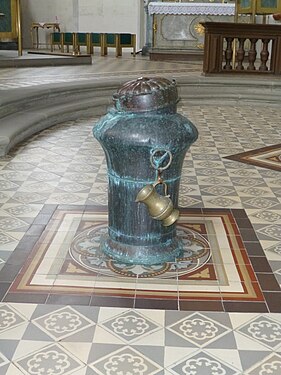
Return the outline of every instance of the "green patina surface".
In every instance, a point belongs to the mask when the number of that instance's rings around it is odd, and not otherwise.
[[[143,77],[125,83],[114,96],[114,108],[110,109],[107,114],[100,119],[93,129],[94,136],[102,146],[106,157],[109,183],[108,188],[108,234],[104,236],[101,245],[102,251],[114,259],[129,264],[155,265],[170,261],[182,255],[182,243],[177,237],[174,221],[166,227],[157,216],[152,216],[143,202],[135,199],[146,184],[153,184],[158,177],[157,169],[162,168],[163,178],[168,189],[167,193],[157,189],[156,199],[153,203],[154,209],[166,219],[171,213],[165,217],[165,206],[159,207],[164,198],[169,198],[173,209],[178,207],[179,184],[184,157],[192,143],[196,141],[198,134],[196,127],[186,118],[176,112],[176,104],[178,100],[178,95],[174,82],[160,77],[152,78]]]

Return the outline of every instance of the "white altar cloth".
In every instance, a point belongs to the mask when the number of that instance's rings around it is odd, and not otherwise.
[[[206,3],[167,3],[151,2],[148,6],[148,11],[150,15],[157,14],[187,15],[222,15],[231,16],[235,14],[235,4],[213,3],[214,4]]]

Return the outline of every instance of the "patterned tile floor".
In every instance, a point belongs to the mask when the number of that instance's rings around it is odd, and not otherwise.
[[[125,76],[129,79],[138,76],[160,74],[176,76],[185,74],[196,75],[201,71],[201,64],[195,63],[184,64],[179,62],[167,62],[163,63],[155,61],[151,61],[139,55],[134,59],[127,53],[123,54],[122,60],[118,62],[115,59],[113,50],[109,50],[109,55],[102,57],[95,55],[93,58],[93,65],[75,66],[59,66],[54,69],[51,67],[26,68],[22,69],[8,68],[1,69],[0,78],[0,91],[5,90],[13,90],[22,87],[29,87],[54,83],[58,83],[84,81],[91,79],[99,80],[102,74],[103,79],[111,80],[114,77],[121,75]],[[5,51],[0,51],[0,61]],[[35,59],[37,55],[33,55]]]
[[[39,236],[53,225],[62,225],[59,215],[63,210],[69,214],[76,209],[79,223],[87,222],[90,211],[106,212],[107,197],[106,167],[103,152],[91,135],[96,118],[67,122],[44,131],[23,143],[0,161],[0,256],[1,260],[0,291],[2,302],[0,306],[0,374],[17,375],[27,374],[124,375],[132,374],[247,375],[281,374],[281,316],[280,312],[281,256],[281,179],[278,171],[226,159],[227,156],[272,145],[272,133],[276,144],[281,142],[280,113],[277,107],[248,105],[239,107],[223,103],[216,107],[202,104],[197,106],[181,101],[178,110],[196,124],[201,137],[191,148],[184,163],[180,194],[180,205],[194,227],[194,216],[230,214],[237,230],[233,238],[243,241],[238,249],[245,248],[246,261],[229,263],[249,266],[254,271],[252,283],[259,287],[261,300],[252,301],[245,310],[242,302],[237,300],[234,307],[220,299],[220,308],[209,300],[188,299],[171,310],[171,299],[163,298],[163,306],[131,305],[112,308],[112,299],[102,304],[93,291],[86,304],[83,292],[79,296],[68,293],[67,288],[73,285],[74,275],[79,268],[76,286],[83,269],[77,262],[72,274],[64,274],[64,282],[61,286],[62,273],[57,272],[65,259],[57,253],[63,249],[64,230],[58,231],[57,246],[46,240],[48,250],[56,249],[56,258],[45,256],[40,261],[29,252],[35,249]],[[60,293],[42,293],[37,290],[16,292],[14,280],[26,274],[21,264],[30,265],[36,262],[40,267],[44,261],[49,271],[31,272],[32,276],[51,289],[61,287]],[[0,73],[0,80],[11,86],[30,80],[40,74],[52,81],[51,70],[40,68],[33,70],[7,69]],[[215,269],[215,275],[209,282],[216,282],[221,296],[225,293],[221,288],[214,261],[207,264],[210,272]],[[129,69],[133,62],[124,60],[122,67],[109,59],[112,72],[115,64],[116,72]],[[76,72],[77,77],[83,76],[85,67],[66,68],[65,78]],[[150,62],[139,59],[134,71],[144,71]],[[170,289],[180,294],[180,278],[177,274]],[[241,271],[235,281],[229,271],[228,276],[237,289],[241,283]],[[135,277],[135,301],[144,299],[137,296],[139,280]],[[214,237],[221,241],[225,232],[221,230]],[[199,287],[201,281],[193,280],[193,287]],[[58,68],[56,75],[64,75],[63,68]],[[105,275],[96,274],[97,284]],[[182,68],[188,70],[191,66],[179,64]],[[258,310],[261,302],[266,309]],[[198,74],[195,69],[191,74]]]

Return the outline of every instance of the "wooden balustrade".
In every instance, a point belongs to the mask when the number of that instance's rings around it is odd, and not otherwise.
[[[205,29],[204,55],[203,72],[206,74],[229,73],[239,73],[243,74],[248,73],[262,74],[267,73],[276,74],[281,74],[281,28],[277,25],[214,22],[206,22],[202,24]]]

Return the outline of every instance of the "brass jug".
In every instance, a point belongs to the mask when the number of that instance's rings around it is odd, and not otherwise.
[[[141,202],[146,204],[148,208],[149,213],[153,219],[157,220],[161,220],[163,226],[169,226],[173,224],[177,220],[179,216],[179,210],[173,208],[173,204],[170,198],[167,194],[167,186],[165,183],[161,183],[165,188],[165,196],[158,194],[155,188],[159,183],[153,184],[146,185],[142,188],[137,195],[136,202]]]

